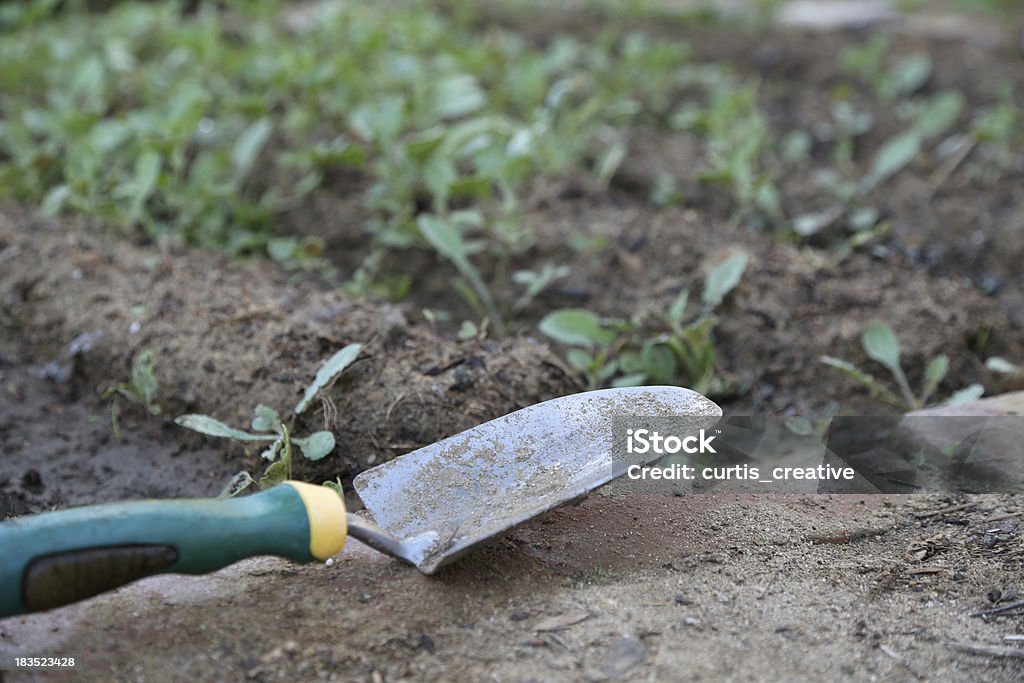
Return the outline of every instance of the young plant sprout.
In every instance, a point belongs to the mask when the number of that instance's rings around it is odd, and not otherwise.
[[[571,347],[567,355],[568,362],[584,374],[591,388],[598,388],[607,384],[617,387],[651,384],[674,384],[679,382],[700,393],[724,393],[728,383],[716,374],[716,356],[713,334],[718,319],[713,313],[740,281],[749,261],[747,253],[737,251],[715,266],[705,277],[700,310],[693,316],[687,316],[689,292],[684,289],[673,301],[667,312],[657,314],[653,325],[640,316],[630,321],[603,320],[590,311],[579,309],[563,309],[547,315],[539,324],[539,330],[556,341]]]
[[[358,356],[362,347],[358,344],[350,344],[331,356],[320,368],[286,423],[275,409],[262,404],[256,406],[249,431],[234,428],[210,416],[201,414],[180,415],[175,421],[178,425],[206,435],[243,442],[268,442],[268,446],[260,455],[270,462],[259,482],[261,488],[268,488],[291,477],[292,445],[296,446],[305,458],[312,461],[321,460],[335,448],[335,438],[330,431],[324,430],[300,437],[292,434],[294,419],[303,414],[322,389],[331,384]],[[247,474],[240,473],[225,491],[225,495],[234,495],[245,489],[254,480]]]
[[[949,364],[947,356],[941,355],[934,357],[927,366],[920,393],[915,394],[911,388],[900,362],[901,351],[898,339],[890,326],[878,321],[869,324],[862,336],[862,346],[868,357],[882,365],[890,372],[897,386],[897,392],[868,373],[861,370],[851,363],[831,356],[821,356],[821,362],[837,369],[865,386],[879,399],[904,411],[917,410],[929,405],[929,401],[948,372]],[[971,384],[942,402],[943,405],[957,405],[970,402],[982,396],[985,388],[978,384]]]

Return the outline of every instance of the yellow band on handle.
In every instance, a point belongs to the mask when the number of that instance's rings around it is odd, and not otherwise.
[[[347,522],[345,504],[338,493],[326,487],[295,481],[288,481],[284,483],[290,486],[298,492],[307,511],[310,533],[310,552],[316,559],[326,560],[342,550],[347,534]]]

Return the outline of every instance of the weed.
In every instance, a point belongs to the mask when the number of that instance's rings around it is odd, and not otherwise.
[[[824,439],[840,406],[834,402],[830,402],[823,413],[817,416],[792,416],[784,418],[783,424],[788,431],[799,436],[813,436],[820,440]]]
[[[990,105],[979,108],[972,119],[968,134],[972,142],[977,145],[984,154],[985,160],[995,167],[996,175],[1012,170],[1018,156],[1016,152],[1024,139],[1024,111],[1015,100],[1015,89],[1007,82],[1000,89],[998,101]]]
[[[618,387],[645,384],[673,384],[680,382],[700,393],[723,394],[728,388],[728,383],[716,373],[716,356],[713,333],[718,320],[714,312],[739,282],[748,262],[748,256],[741,252],[729,256],[709,272],[704,282],[700,308],[694,316],[687,315],[689,292],[683,289],[666,311],[653,315],[639,315],[630,321],[602,320],[590,311],[579,309],[565,309],[548,314],[539,324],[539,329],[554,340],[571,347],[567,354],[568,362],[583,373],[592,389],[608,384]]]
[[[112,411],[112,424],[116,427],[117,419],[116,396],[120,396],[143,407],[151,415],[155,416],[161,414],[161,407],[154,401],[159,385],[155,372],[155,361],[153,352],[149,350],[143,350],[136,354],[132,362],[131,377],[130,381],[111,385],[101,393],[103,400],[115,396],[115,402]]]
[[[464,341],[474,340],[478,343],[482,341],[486,338],[489,325],[489,319],[485,318],[478,324],[468,320],[461,323],[457,336],[459,340]]]
[[[871,86],[877,96],[883,101],[892,102],[915,94],[930,80],[934,68],[930,57],[925,53],[914,53],[898,58],[889,69],[885,67],[885,59],[892,41],[890,36],[879,33],[863,44],[848,47],[840,54],[840,66]]]
[[[916,410],[926,407],[948,371],[949,361],[945,355],[939,355],[932,359],[926,368],[920,393],[916,395],[912,390],[900,362],[901,353],[898,338],[890,327],[884,323],[876,321],[869,324],[862,336],[862,346],[867,356],[887,369],[895,381],[898,391],[894,392],[889,386],[850,363],[830,356],[821,356],[821,362],[837,369],[868,388],[875,397],[904,411]],[[958,391],[944,401],[942,405],[957,405],[977,400],[984,392],[984,388],[976,383]]]
[[[438,253],[450,261],[463,276],[464,281],[455,281],[454,286],[475,311],[484,316],[493,316],[496,331],[500,334],[505,333],[502,318],[489,288],[469,258],[475,246],[463,238],[463,229],[481,226],[484,218],[477,212],[464,211],[454,213],[445,218],[427,214],[420,215],[416,221],[424,237]]]
[[[706,139],[706,167],[699,176],[703,182],[723,184],[728,187],[738,206],[734,219],[741,220],[762,216],[772,223],[779,223],[782,219],[781,203],[766,156],[769,148],[770,128],[759,108],[757,99],[758,89],[755,83],[736,83],[727,74],[716,72],[707,75],[713,83],[706,108],[689,104],[677,111],[672,120],[673,127],[692,132]]]
[[[330,431],[318,431],[304,437],[295,437],[292,432],[294,420],[304,412],[320,392],[334,381],[359,355],[362,347],[358,344],[350,344],[333,355],[321,366],[288,420],[284,421],[276,410],[261,404],[255,408],[249,431],[234,428],[207,415],[193,414],[179,416],[175,421],[178,425],[206,435],[243,442],[266,442],[270,444],[260,455],[270,463],[258,483],[262,489],[291,478],[293,443],[306,459],[316,461],[326,456],[335,448],[335,439]],[[235,495],[252,483],[253,479],[246,473],[240,473],[225,492],[225,496]]]
[[[568,276],[571,270],[566,266],[556,266],[551,263],[544,263],[539,270],[520,270],[515,272],[512,277],[512,282],[525,288],[525,290],[517,300],[512,310],[518,313],[528,308],[535,298],[548,288],[555,282]]]
[[[903,132],[887,141],[877,152],[869,170],[860,183],[860,193],[865,194],[871,191],[893,176],[913,161],[922,152],[925,142],[946,132],[956,121],[964,105],[964,97],[960,92],[946,89],[927,99],[915,102],[913,107],[914,115],[911,125]]]

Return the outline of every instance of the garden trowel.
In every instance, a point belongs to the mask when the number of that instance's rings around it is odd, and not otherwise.
[[[551,400],[514,412],[362,472],[352,482],[372,520],[346,511],[342,498],[331,488],[291,481],[253,495],[232,499],[150,500],[88,506],[29,516],[0,523],[0,617],[48,609],[74,602],[156,573],[206,574],[250,556],[277,555],[299,562],[324,561],[340,551],[348,534],[375,549],[410,563],[427,575],[486,541],[495,539],[526,519],[577,499],[623,473],[627,465],[616,457],[612,425],[624,418],[674,417],[687,431],[711,428],[722,415],[717,405],[694,391],[677,387],[634,387],[587,392]],[[643,464],[659,457],[653,454],[640,459]]]

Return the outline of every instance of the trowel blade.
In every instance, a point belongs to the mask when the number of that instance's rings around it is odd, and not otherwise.
[[[689,432],[712,427],[723,414],[716,404],[696,392],[679,387],[659,386],[597,390],[551,400],[508,414],[363,472],[354,479],[355,490],[379,527],[414,548],[406,559],[428,575],[483,542],[496,538],[518,524],[548,510],[573,501],[623,473],[622,463],[614,462],[613,425],[615,418],[642,417],[672,417]]]

